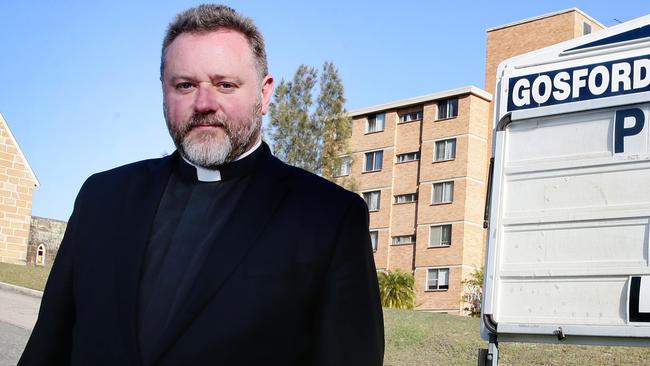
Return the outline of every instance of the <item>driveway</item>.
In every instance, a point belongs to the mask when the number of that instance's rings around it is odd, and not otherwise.
[[[16,365],[36,321],[41,300],[39,292],[0,283],[0,366]]]

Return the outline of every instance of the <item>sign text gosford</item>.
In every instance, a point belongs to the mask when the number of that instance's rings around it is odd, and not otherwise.
[[[594,99],[641,92],[650,91],[650,55],[606,62],[515,77],[509,79],[509,85],[508,111],[520,110]]]

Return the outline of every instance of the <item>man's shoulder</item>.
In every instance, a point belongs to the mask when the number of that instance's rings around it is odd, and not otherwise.
[[[330,204],[339,205],[343,202],[351,202],[363,203],[363,199],[359,195],[344,188],[320,176],[297,167],[282,163],[289,173],[289,183],[293,195],[306,197],[312,202],[317,202],[320,204]]]
[[[164,156],[166,157],[141,160],[96,173],[89,177],[84,184],[84,186],[106,186],[106,185],[114,187],[123,183],[144,178],[155,172],[170,166],[173,156]]]

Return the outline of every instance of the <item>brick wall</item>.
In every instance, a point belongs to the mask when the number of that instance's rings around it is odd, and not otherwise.
[[[28,241],[30,226],[33,188],[38,184],[4,119],[0,114],[0,262],[22,264],[26,263]]]
[[[494,95],[495,88],[497,67],[503,61],[509,58],[575,38],[583,36],[583,23],[591,24],[592,33],[604,28],[603,26],[576,9],[572,9],[565,12],[555,13],[545,17],[535,18],[529,21],[523,21],[501,27],[494,28],[487,31],[485,79],[484,89]],[[489,130],[488,151],[491,155],[491,131],[493,124],[491,120],[488,126]],[[489,117],[493,119],[493,102],[489,109]]]

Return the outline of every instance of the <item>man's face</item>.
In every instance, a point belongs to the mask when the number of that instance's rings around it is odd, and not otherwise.
[[[165,56],[165,67],[163,77],[164,113],[168,128],[176,146],[183,156],[194,164],[208,168],[212,168],[232,160],[253,146],[259,138],[261,125],[261,116],[266,113],[273,88],[273,80],[270,75],[259,81],[255,61],[247,40],[241,33],[227,30],[196,34],[183,33],[168,46]]]

